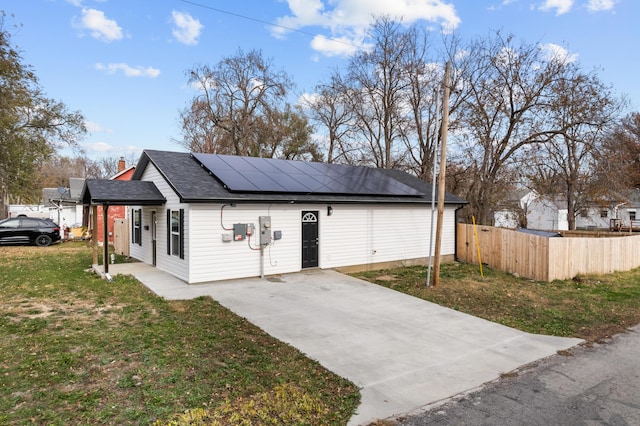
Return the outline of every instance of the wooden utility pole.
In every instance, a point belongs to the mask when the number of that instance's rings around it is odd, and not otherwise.
[[[450,62],[447,62],[445,68],[444,87],[444,91],[442,107],[441,138],[441,144],[440,167],[438,183],[438,196],[436,236],[434,258],[434,263],[433,286],[437,286],[439,283],[441,256],[442,233],[444,212],[445,185],[446,165],[446,148],[448,125],[450,88]]]

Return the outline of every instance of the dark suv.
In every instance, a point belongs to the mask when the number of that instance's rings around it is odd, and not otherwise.
[[[15,218],[11,218],[0,221],[0,244],[35,244],[42,247],[47,246],[54,242],[60,240],[60,228],[56,223],[49,219],[44,219],[24,217],[19,217]]]

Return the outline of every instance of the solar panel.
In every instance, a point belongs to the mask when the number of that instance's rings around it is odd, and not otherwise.
[[[193,157],[232,192],[255,192],[321,194],[404,196],[421,196],[423,193],[390,177],[378,169],[373,168],[311,162],[211,154],[192,153]]]

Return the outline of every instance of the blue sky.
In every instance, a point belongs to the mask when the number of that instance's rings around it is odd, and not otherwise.
[[[346,55],[358,44],[373,15],[402,16],[405,23],[422,22],[434,31],[453,30],[465,38],[488,35],[493,29],[510,33],[527,42],[559,45],[576,57],[585,70],[598,68],[601,79],[629,98],[631,111],[640,111],[640,86],[637,75],[640,64],[637,43],[640,39],[640,0],[238,0],[166,0],[144,1],[120,0],[4,0],[0,9],[14,17],[5,19],[5,25],[22,24],[13,34],[12,41],[21,49],[25,63],[32,65],[47,96],[64,102],[69,108],[84,113],[90,133],[80,143],[90,158],[138,155],[144,149],[184,150],[173,141],[180,138],[179,113],[195,93],[187,86],[185,72],[195,65],[214,64],[239,50],[260,49],[276,68],[286,70],[297,84],[295,97],[312,92],[316,84],[327,79],[332,69],[346,64]],[[346,43],[331,42],[329,37]]]

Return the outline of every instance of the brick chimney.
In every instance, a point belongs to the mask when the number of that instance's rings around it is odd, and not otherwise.
[[[120,157],[120,158],[118,162],[118,173],[123,171],[124,169],[125,171],[126,163],[124,157]]]

